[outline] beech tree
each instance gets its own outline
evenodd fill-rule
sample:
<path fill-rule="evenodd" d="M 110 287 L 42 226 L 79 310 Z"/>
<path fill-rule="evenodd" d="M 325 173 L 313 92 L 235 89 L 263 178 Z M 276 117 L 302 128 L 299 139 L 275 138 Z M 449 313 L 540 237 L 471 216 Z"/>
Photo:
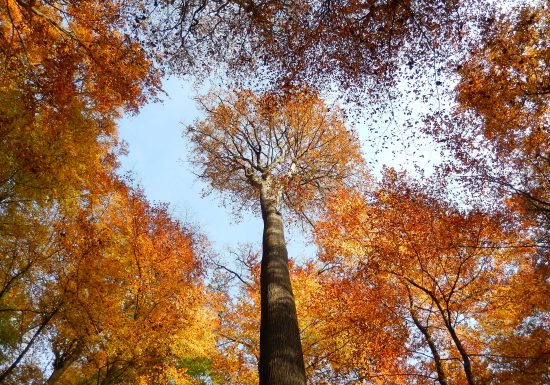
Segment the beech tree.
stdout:
<path fill-rule="evenodd" d="M 374 90 L 385 91 L 384 87 L 395 82 L 401 65 L 409 64 L 433 69 L 433 61 L 445 51 L 443 41 L 458 41 L 465 18 L 476 18 L 481 12 L 479 5 L 490 6 L 484 1 L 463 2 L 438 0 L 379 1 L 371 0 L 366 1 L 270 0 L 265 1 L 247 0 L 228 0 L 168 1 L 148 1 L 135 10 L 136 25 L 147 31 L 146 38 L 170 61 L 166 64 L 179 73 L 204 73 L 220 68 L 220 63 L 226 64 L 226 74 L 239 82 L 258 80 L 257 85 L 270 87 L 304 85 L 317 89 L 330 89 L 335 85 L 342 91 Z M 382 92 L 370 94 L 373 99 L 386 94 Z M 260 79 L 247 77 L 251 73 L 261 74 Z"/>
<path fill-rule="evenodd" d="M 72 199 L 90 188 L 89 183 L 103 178 L 102 172 L 110 173 L 116 164 L 115 153 L 119 150 L 115 120 L 123 111 L 134 112 L 148 100 L 152 100 L 159 87 L 159 77 L 139 44 L 123 33 L 125 26 L 125 7 L 121 2 L 111 1 L 96 2 L 66 1 L 61 2 L 41 1 L 7 0 L 0 4 L 0 155 L 0 234 L 8 234 L 17 226 L 18 216 L 25 216 L 25 210 L 33 210 L 38 206 L 56 205 L 60 199 Z"/>
<path fill-rule="evenodd" d="M 407 326 L 400 313 L 395 311 L 395 296 L 389 295 L 388 288 L 383 279 L 363 279 L 342 274 L 334 267 L 327 269 L 315 260 L 302 266 L 290 262 L 291 279 L 296 300 L 308 384 L 322 385 L 371 381 L 378 379 L 401 378 L 413 371 L 405 361 L 409 357 L 405 342 L 408 336 Z M 218 334 L 221 357 L 218 361 L 217 367 L 229 384 L 257 384 L 258 345 L 260 316 L 259 276 L 260 262 L 252 253 L 252 257 L 238 259 L 244 271 L 239 276 L 239 292 L 221 313 L 221 329 Z M 226 285 L 222 290 L 229 290 Z"/>
<path fill-rule="evenodd" d="M 474 37 L 475 47 L 458 68 L 459 81 L 456 87 L 456 107 L 451 114 L 428 120 L 428 132 L 444 144 L 457 159 L 450 167 L 457 171 L 460 179 L 482 199 L 481 204 L 500 214 L 505 220 L 503 224 L 513 231 L 516 237 L 510 243 L 527 248 L 525 258 L 515 261 L 523 273 L 510 279 L 509 285 L 493 294 L 501 298 L 519 295 L 517 302 L 519 308 L 509 303 L 482 323 L 484 329 L 496 336 L 491 339 L 494 358 L 495 375 L 501 383 L 535 383 L 548 381 L 548 374 L 541 376 L 547 370 L 540 367 L 548 358 L 547 348 L 542 341 L 547 340 L 543 325 L 547 324 L 548 308 L 540 304 L 540 293 L 548 290 L 550 239 L 550 133 L 548 125 L 550 94 L 549 48 L 544 42 L 550 38 L 550 22 L 547 3 L 531 2 L 510 9 L 487 19 L 482 25 L 482 33 Z"/>
<path fill-rule="evenodd" d="M 41 218 L 32 217 L 26 232 L 3 235 L 0 250 L 5 256 L 0 262 L 0 326 L 2 347 L 0 361 L 0 383 L 32 384 L 42 380 L 46 384 L 78 384 L 119 382 L 126 383 L 146 382 L 188 384 L 194 381 L 186 372 L 193 360 L 208 357 L 213 350 L 214 321 L 207 307 L 208 295 L 203 288 L 198 240 L 192 231 L 170 217 L 165 206 L 151 206 L 139 190 L 132 189 L 120 180 L 96 181 L 110 187 L 105 191 L 92 191 L 89 195 L 80 197 L 77 205 L 64 202 L 55 209 L 37 211 Z M 51 367 L 44 364 L 44 356 L 52 357 Z M 35 222 L 45 222 L 46 226 L 37 226 Z"/>
<path fill-rule="evenodd" d="M 104 193 L 116 165 L 117 135 L 114 120 L 124 111 L 134 111 L 153 95 L 158 87 L 158 77 L 138 44 L 122 35 L 124 10 L 120 2 L 38 1 L 8 0 L 0 3 L 0 169 L 0 286 L 1 332 L 0 382 L 21 383 L 33 380 L 40 381 L 41 367 L 29 357 L 42 342 L 60 316 L 66 299 L 54 276 L 60 271 L 53 266 L 61 259 L 62 251 L 54 227 L 67 216 L 74 220 L 81 197 Z"/>
<path fill-rule="evenodd" d="M 261 292 L 260 354 L 259 361 L 260 385 L 305 384 L 306 380 L 294 298 L 290 282 L 282 213 L 284 207 L 299 215 L 310 209 L 324 194 L 353 175 L 356 164 L 361 162 L 359 143 L 353 134 L 344 126 L 342 113 L 336 108 L 329 109 L 315 93 L 303 91 L 286 98 L 279 98 L 269 94 L 257 96 L 248 90 L 220 95 L 211 94 L 201 102 L 207 118 L 187 128 L 194 150 L 193 162 L 197 168 L 199 177 L 205 179 L 215 189 L 226 192 L 243 204 L 259 206 L 264 224 L 260 280 Z"/>
<path fill-rule="evenodd" d="M 463 212 L 405 176 L 389 171 L 376 190 L 359 193 L 355 191 L 340 191 L 329 198 L 327 214 L 315 225 L 321 250 L 318 260 L 303 266 L 290 265 L 304 354 L 308 383 L 322 385 L 339 383 L 439 385 L 452 384 L 543 384 L 547 382 L 548 332 L 546 327 L 548 283 L 537 273 L 537 266 L 530 263 L 534 248 L 522 244 L 519 234 L 508 230 L 501 216 L 477 210 Z M 221 314 L 222 327 L 218 337 L 222 356 L 217 365 L 228 384 L 253 384 L 258 381 L 253 372 L 258 360 L 258 311 L 260 307 L 258 264 L 254 258 L 240 258 L 245 271 L 239 274 L 241 291 Z"/>
<path fill-rule="evenodd" d="M 442 385 L 455 383 L 497 383 L 501 381 L 543 383 L 548 370 L 543 366 L 548 358 L 547 330 L 542 326 L 549 307 L 543 300 L 548 284 L 537 278 L 536 265 L 529 264 L 535 249 L 524 244 L 516 232 L 509 231 L 501 216 L 474 209 L 464 213 L 411 181 L 391 171 L 385 175 L 379 189 L 371 194 L 340 192 L 330 201 L 326 217 L 316 225 L 319 242 L 323 249 L 322 259 L 333 265 L 345 277 L 353 276 L 358 283 L 364 280 L 371 283 L 382 282 L 388 288 L 380 290 L 381 295 L 398 295 L 397 306 L 403 309 L 412 330 L 416 330 L 417 336 L 409 341 L 420 344 L 411 347 L 412 357 L 420 362 L 426 362 L 426 354 L 415 354 L 422 345 L 431 357 L 426 366 L 416 365 L 418 374 L 432 378 Z M 521 338 L 529 342 L 527 347 L 516 343 Z M 504 348 L 506 339 L 515 343 Z M 525 288 L 519 290 L 521 280 Z"/>

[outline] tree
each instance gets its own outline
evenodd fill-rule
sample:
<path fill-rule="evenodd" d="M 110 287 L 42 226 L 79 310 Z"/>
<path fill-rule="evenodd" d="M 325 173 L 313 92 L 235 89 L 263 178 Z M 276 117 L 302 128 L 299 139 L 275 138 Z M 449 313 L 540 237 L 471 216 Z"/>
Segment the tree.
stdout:
<path fill-rule="evenodd" d="M 26 264 L 33 264 L 32 269 L 16 269 L 13 263 L 13 285 L 4 285 L 0 306 L 1 315 L 6 315 L 15 329 L 16 339 L 9 348 L 5 345 L 0 382 L 22 383 L 23 370 L 32 363 L 36 369 L 35 382 L 42 375 L 46 384 L 107 383 L 115 380 L 122 383 L 147 382 L 189 384 L 194 380 L 186 373 L 187 366 L 181 361 L 207 357 L 212 353 L 214 321 L 207 307 L 208 296 L 202 284 L 201 266 L 199 260 L 200 245 L 192 231 L 170 217 L 165 206 L 150 206 L 139 190 L 130 189 L 123 182 L 114 180 L 108 192 L 81 197 L 78 207 L 61 206 L 49 222 L 48 244 L 38 237 L 37 256 Z M 38 349 L 54 358 L 51 370 L 42 363 L 43 357 L 30 355 Z M 18 242 L 31 241 L 29 233 Z M 3 274 L 9 265 L 8 261 L 1 265 Z M 27 262 L 20 255 L 18 263 Z"/>
<path fill-rule="evenodd" d="M 460 77 L 455 90 L 456 104 L 450 114 L 429 120 L 428 131 L 448 149 L 456 158 L 449 168 L 455 170 L 461 180 L 479 197 L 478 203 L 501 215 L 503 224 L 517 235 L 513 243 L 530 249 L 525 258 L 515 261 L 522 274 L 511 278 L 509 283 L 493 294 L 497 298 L 517 298 L 517 307 L 512 299 L 481 323 L 491 345 L 493 374 L 500 383 L 544 383 L 548 376 L 540 366 L 547 360 L 547 346 L 540 341 L 547 339 L 543 325 L 547 324 L 548 310 L 540 301 L 541 290 L 547 289 L 550 243 L 550 176 L 548 115 L 550 80 L 548 64 L 549 50 L 543 42 L 550 38 L 550 31 L 547 5 L 543 2 L 533 2 L 512 7 L 487 19 L 480 25 L 480 33 L 470 37 L 477 48 L 470 51 L 456 69 Z"/>
<path fill-rule="evenodd" d="M 408 335 L 405 324 L 392 305 L 392 296 L 383 292 L 388 288 L 371 279 L 364 280 L 339 274 L 336 269 L 325 269 L 317 261 L 300 266 L 291 262 L 289 268 L 294 290 L 308 384 L 322 385 L 371 381 L 380 378 L 401 378 L 407 372 L 405 342 Z M 225 274 L 229 279 L 239 277 L 239 291 L 220 313 L 222 330 L 218 333 L 221 356 L 217 365 L 227 384 L 257 384 L 258 347 L 260 315 L 259 277 L 260 263 L 258 255 L 248 248 L 238 255 L 239 267 L 235 270 Z M 235 290 L 224 279 L 220 290 L 226 292 Z"/>
<path fill-rule="evenodd" d="M 15 210 L 24 202 L 52 203 L 61 198 L 71 198 L 87 188 L 86 182 L 96 179 L 95 171 L 113 167 L 117 141 L 115 119 L 121 116 L 122 111 L 136 111 L 145 102 L 153 98 L 159 86 L 158 75 L 146 58 L 141 46 L 124 34 L 126 8 L 121 2 L 103 1 L 99 3 L 75 1 L 64 2 L 7 0 L 0 5 L 0 94 L 3 102 L 0 108 L 0 193 L 1 214 Z"/>
<path fill-rule="evenodd" d="M 136 10 L 135 16 L 142 28 L 148 30 L 147 37 L 170 60 L 167 64 L 178 73 L 208 72 L 220 68 L 219 63 L 226 63 L 226 74 L 240 82 L 258 80 L 257 86 L 291 87 L 303 85 L 316 89 L 330 90 L 336 85 L 340 91 L 378 90 L 369 95 L 381 101 L 386 94 L 388 85 L 394 84 L 401 66 L 408 63 L 412 66 L 435 69 L 432 64 L 445 52 L 445 41 L 459 41 L 464 18 L 475 19 L 486 2 L 480 1 L 467 2 L 414 0 L 410 1 L 329 1 L 231 0 L 225 1 L 201 0 L 197 1 L 150 1 L 144 8 Z M 250 73 L 262 74 L 257 78 L 249 78 Z"/>
<path fill-rule="evenodd" d="M 92 197 L 73 221 L 60 222 L 63 246 L 57 271 L 58 285 L 64 289 L 65 302 L 60 315 L 54 326 L 52 347 L 57 365 L 49 379 L 59 378 L 69 369 L 72 375 L 65 377 L 65 383 L 71 378 L 87 383 L 122 381 L 129 383 L 145 382 L 186 384 L 191 382 L 179 360 L 207 354 L 213 341 L 210 333 L 213 327 L 206 305 L 206 296 L 202 286 L 199 261 L 193 233 L 169 216 L 166 207 L 149 205 L 140 191 L 134 191 L 119 183 L 118 188 L 104 197 Z"/>
<path fill-rule="evenodd" d="M 100 4 L 75 1 L 62 2 L 7 0 L 0 5 L 0 165 L 0 280 L 2 287 L 0 296 L 1 322 L 3 331 L 0 381 L 6 381 L 15 371 L 24 372 L 26 378 L 41 371 L 29 357 L 59 317 L 66 300 L 53 277 L 59 271 L 54 264 L 62 253 L 54 228 L 64 216 L 74 219 L 82 198 L 94 193 L 103 194 L 114 169 L 117 144 L 115 119 L 124 111 L 134 111 L 154 95 L 158 86 L 158 77 L 138 44 L 122 33 L 124 28 L 123 9 L 120 2 L 105 1 Z"/>
<path fill-rule="evenodd" d="M 478 191 L 482 192 L 489 186 L 489 193 L 483 195 L 486 202 L 496 201 L 504 213 L 508 212 L 518 231 L 526 231 L 532 233 L 532 244 L 539 248 L 539 261 L 548 260 L 550 224 L 550 168 L 549 149 L 550 137 L 548 127 L 550 76 L 548 65 L 549 51 L 543 42 L 550 38 L 550 29 L 547 8 L 543 2 L 535 2 L 530 5 L 517 7 L 487 19 L 482 25 L 482 33 L 471 38 L 476 47 L 457 68 L 460 78 L 456 88 L 456 107 L 451 113 L 428 121 L 427 131 L 444 144 L 461 164 L 454 163 L 453 168 L 458 169 L 463 180 Z"/>
<path fill-rule="evenodd" d="M 146 101 L 154 99 L 159 89 L 159 75 L 140 43 L 129 35 L 128 10 L 135 2 L 105 1 L 98 2 L 5 0 L 0 6 L 0 216 L 0 383 L 107 383 L 112 381 L 182 383 L 192 382 L 183 360 L 191 360 L 204 353 L 211 338 L 198 325 L 210 325 L 195 247 L 194 233 L 169 217 L 166 207 L 150 205 L 139 191 L 130 188 L 116 177 L 117 155 L 125 150 L 118 143 L 115 120 L 125 112 L 136 112 Z"/>
<path fill-rule="evenodd" d="M 194 163 L 199 170 L 198 175 L 210 183 L 213 188 L 226 192 L 244 204 L 259 204 L 264 224 L 260 281 L 261 287 L 260 361 L 259 365 L 260 385 L 305 384 L 305 373 L 294 299 L 290 282 L 281 208 L 285 207 L 299 214 L 312 207 L 327 191 L 342 183 L 353 174 L 355 163 L 360 162 L 360 153 L 358 141 L 345 127 L 339 109 L 330 110 L 315 93 L 304 91 L 287 98 L 278 98 L 270 94 L 258 96 L 249 91 L 210 96 L 202 104 L 207 118 L 189 127 L 187 132 L 194 147 Z"/>
<path fill-rule="evenodd" d="M 385 293 L 400 292 L 397 305 L 406 311 L 411 328 L 416 329 L 416 340 L 421 342 L 412 357 L 421 363 L 426 361 L 426 355 L 419 349 L 422 345 L 430 354 L 432 360 L 418 373 L 437 380 L 441 385 L 454 382 L 477 383 L 498 383 L 503 377 L 516 382 L 526 376 L 535 383 L 543 383 L 547 371 L 540 366 L 547 358 L 547 344 L 534 344 L 527 348 L 520 348 L 514 353 L 501 351 L 506 338 L 513 340 L 523 333 L 527 340 L 544 334 L 537 320 L 543 321 L 548 306 L 539 300 L 548 289 L 548 284 L 533 279 L 534 269 L 528 262 L 534 248 L 524 246 L 519 234 L 508 231 L 501 217 L 475 209 L 464 213 L 421 187 L 390 170 L 376 192 L 364 195 L 344 192 L 336 195 L 329 205 L 327 216 L 317 226 L 319 241 L 323 247 L 325 260 L 340 269 L 344 275 L 373 282 L 380 278 L 393 288 Z M 522 300 L 515 296 L 522 292 L 517 285 L 521 280 L 530 294 L 524 295 Z"/>

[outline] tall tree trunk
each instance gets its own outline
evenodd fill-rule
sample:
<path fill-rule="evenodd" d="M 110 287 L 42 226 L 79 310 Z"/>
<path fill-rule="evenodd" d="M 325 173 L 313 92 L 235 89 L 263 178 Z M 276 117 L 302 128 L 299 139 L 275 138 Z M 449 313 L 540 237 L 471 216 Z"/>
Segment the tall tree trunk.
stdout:
<path fill-rule="evenodd" d="M 263 236 L 263 249 L 260 280 L 261 290 L 260 358 L 259 363 L 260 385 L 306 385 L 305 369 L 298 325 L 295 303 L 290 281 L 287 253 L 282 218 L 277 206 L 276 198 L 270 196 L 263 186 L 260 198 L 264 225 Z"/>

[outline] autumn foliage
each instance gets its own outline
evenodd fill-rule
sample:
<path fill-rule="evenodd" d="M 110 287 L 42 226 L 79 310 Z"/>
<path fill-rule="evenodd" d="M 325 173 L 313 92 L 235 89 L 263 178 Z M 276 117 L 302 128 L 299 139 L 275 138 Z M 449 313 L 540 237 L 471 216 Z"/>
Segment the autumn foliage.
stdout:
<path fill-rule="evenodd" d="M 544 222 L 548 212 L 548 101 L 549 74 L 548 63 L 548 49 L 540 42 L 548 40 L 549 32 L 548 11 L 543 7 L 530 6 L 517 9 L 511 13 L 504 13 L 488 19 L 480 26 L 483 31 L 470 42 L 478 47 L 468 53 L 467 60 L 457 66 L 459 81 L 455 90 L 456 105 L 449 115 L 441 111 L 427 121 L 426 130 L 451 151 L 458 161 L 452 167 L 462 164 L 461 174 L 473 176 L 468 181 L 470 185 L 490 184 L 493 194 L 505 199 L 512 196 L 518 210 L 526 211 L 532 218 Z"/>
<path fill-rule="evenodd" d="M 194 231 L 170 217 L 166 207 L 150 205 L 141 191 L 116 176 L 116 155 L 123 150 L 118 144 L 115 120 L 124 111 L 133 111 L 153 97 L 158 88 L 158 76 L 138 44 L 124 34 L 124 8 L 120 2 L 27 2 L 9 0 L 0 4 L 0 92 L 2 101 L 0 109 L 0 319 L 0 382 L 8 384 L 161 383 L 188 383 L 192 381 L 183 362 L 207 355 L 213 341 L 209 334 L 211 319 L 207 307 L 200 259 L 201 241 Z"/>
<path fill-rule="evenodd" d="M 415 370 L 422 370 L 416 375 L 437 380 L 440 384 L 457 383 L 494 383 L 520 377 L 528 381 L 541 381 L 547 373 L 543 363 L 548 359 L 547 335 L 540 323 L 544 321 L 544 313 L 548 311 L 546 301 L 547 284 L 537 278 L 536 257 L 537 249 L 507 230 L 501 219 L 479 210 L 463 213 L 426 192 L 393 171 L 389 170 L 378 191 L 366 196 L 357 193 L 341 192 L 332 199 L 326 218 L 318 224 L 318 238 L 323 250 L 322 258 L 346 275 L 373 282 L 383 276 L 384 296 L 397 296 L 395 309 L 400 311 L 412 335 L 406 345 L 410 350 L 410 357 L 424 364 Z M 510 355 L 502 350 L 502 339 L 513 336 L 526 340 L 520 354 Z M 516 286 L 522 281 L 523 291 Z M 526 297 L 530 305 L 524 307 Z"/>
<path fill-rule="evenodd" d="M 213 93 L 200 100 L 208 119 L 188 127 L 188 132 L 195 145 L 195 163 L 199 170 L 200 176 L 208 181 L 214 189 L 230 193 L 233 198 L 246 205 L 259 198 L 261 184 L 280 195 L 278 205 L 299 212 L 346 179 L 352 176 L 353 167 L 361 162 L 359 146 L 355 135 L 345 126 L 343 113 L 336 106 L 330 107 L 314 92 L 305 90 L 292 96 L 280 98 L 270 93 L 258 95 L 248 91 L 218 95 Z"/>
<path fill-rule="evenodd" d="M 394 1 L 238 0 L 155 1 L 1 0 L 0 5 L 0 384 L 320 385 L 360 384 L 431 385 L 541 385 L 550 382 L 549 258 L 550 254 L 549 11 L 544 1 L 521 2 L 398 0 Z M 193 150 L 188 159 L 199 177 L 235 211 L 261 214 L 264 227 L 261 253 L 253 246 L 233 252 L 231 260 L 217 258 L 199 229 L 175 218 L 169 205 L 150 202 L 130 176 L 121 177 L 117 162 L 127 149 L 118 139 L 117 120 L 158 99 L 164 74 L 192 75 L 195 80 L 218 79 L 231 87 L 196 98 L 202 115 L 183 131 Z M 363 152 L 379 167 L 378 151 L 361 142 L 347 115 L 375 142 L 377 130 L 385 130 L 383 146 L 404 140 L 378 124 L 369 112 L 388 116 L 383 120 L 411 138 L 422 132 L 440 153 L 442 161 L 431 170 L 407 163 L 367 170 Z M 290 223 L 300 225 L 317 248 L 315 256 L 288 255 L 284 233 Z"/>
<path fill-rule="evenodd" d="M 295 295 L 308 382 L 316 384 L 328 384 L 358 381 L 369 378 L 398 373 L 406 353 L 402 343 L 407 337 L 406 329 L 393 312 L 389 302 L 382 301 L 377 290 L 365 290 L 370 283 L 347 279 L 312 264 L 301 266 L 292 263 L 290 268 Z M 221 330 L 219 334 L 219 342 L 223 349 L 217 364 L 230 384 L 257 384 L 255 372 L 259 356 L 258 348 L 259 336 L 258 332 L 260 299 L 258 295 L 259 284 L 258 275 L 260 267 L 257 253 L 251 253 L 242 261 L 244 269 L 238 295 L 221 313 Z"/>

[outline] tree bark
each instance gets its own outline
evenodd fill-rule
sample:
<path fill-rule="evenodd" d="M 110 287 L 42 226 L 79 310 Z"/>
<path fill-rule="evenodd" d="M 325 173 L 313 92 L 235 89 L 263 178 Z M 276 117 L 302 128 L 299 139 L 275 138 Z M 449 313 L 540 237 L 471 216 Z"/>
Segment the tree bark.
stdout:
<path fill-rule="evenodd" d="M 305 369 L 298 325 L 295 302 L 291 286 L 288 264 L 288 257 L 281 214 L 278 210 L 276 198 L 271 197 L 266 189 L 262 187 L 260 200 L 264 225 L 263 236 L 263 249 L 260 280 L 261 290 L 260 356 L 259 363 L 260 385 L 306 385 Z"/>

